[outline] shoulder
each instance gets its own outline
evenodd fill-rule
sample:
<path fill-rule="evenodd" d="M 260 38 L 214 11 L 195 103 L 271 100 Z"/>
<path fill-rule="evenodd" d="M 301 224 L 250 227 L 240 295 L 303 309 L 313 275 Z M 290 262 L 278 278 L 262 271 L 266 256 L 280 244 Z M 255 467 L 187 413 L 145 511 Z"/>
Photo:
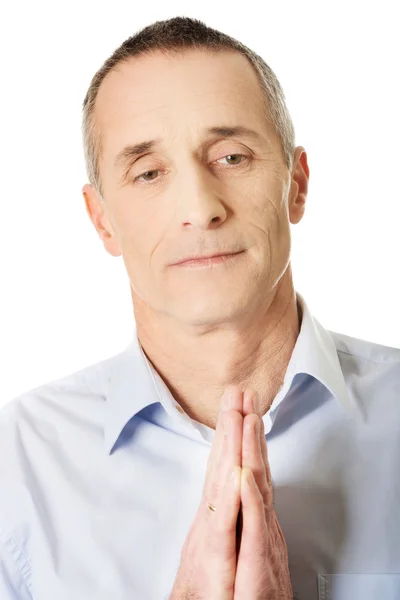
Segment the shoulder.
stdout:
<path fill-rule="evenodd" d="M 8 540 L 17 548 L 25 548 L 31 536 L 33 528 L 41 513 L 43 500 L 54 487 L 62 488 L 63 483 L 76 469 L 83 468 L 103 439 L 103 409 L 115 356 L 111 357 L 22 393 L 8 401 L 0 410 L 0 532 L 2 540 Z"/>
<path fill-rule="evenodd" d="M 102 434 L 102 416 L 114 356 L 103 361 L 92 364 L 66 376 L 50 381 L 10 399 L 0 410 L 0 521 L 10 523 L 16 520 L 19 514 L 28 514 L 28 507 L 38 479 L 42 479 L 44 470 L 48 468 L 50 477 L 51 461 L 74 459 L 82 449 L 84 442 Z"/>
<path fill-rule="evenodd" d="M 350 336 L 337 332 L 329 331 L 335 343 L 338 354 L 343 356 L 348 355 L 353 357 L 361 362 L 368 362 L 372 364 L 385 364 L 392 365 L 395 367 L 400 365 L 400 348 L 393 347 Z"/>
<path fill-rule="evenodd" d="M 71 418 L 77 417 L 102 402 L 107 392 L 114 356 L 99 362 L 91 364 L 79 370 L 48 382 L 26 391 L 15 397 L 8 400 L 0 410 L 0 448 L 19 433 L 29 430 L 33 432 L 51 426 L 56 427 Z M 4 463 L 4 454 L 0 455 L 0 466 Z"/>
<path fill-rule="evenodd" d="M 336 345 L 338 357 L 346 384 L 349 391 L 354 397 L 357 403 L 364 407 L 364 412 L 372 417 L 379 419 L 396 416 L 396 421 L 400 416 L 400 405 L 398 401 L 400 396 L 400 348 L 393 347 L 353 337 L 340 333 L 329 331 Z"/>
<path fill-rule="evenodd" d="M 338 355 L 339 360 L 345 373 L 352 374 L 359 377 L 369 374 L 377 380 L 384 379 L 389 382 L 400 392 L 400 348 L 393 347 L 349 336 L 342 333 L 333 332 L 329 332 L 334 340 Z"/>

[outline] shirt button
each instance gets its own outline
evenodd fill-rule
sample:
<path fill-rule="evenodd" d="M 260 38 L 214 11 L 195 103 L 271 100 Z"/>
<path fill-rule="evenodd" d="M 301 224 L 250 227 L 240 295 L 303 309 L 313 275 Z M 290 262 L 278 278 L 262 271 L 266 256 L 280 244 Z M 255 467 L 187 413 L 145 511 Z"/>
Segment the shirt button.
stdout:
<path fill-rule="evenodd" d="M 175 407 L 180 413 L 184 413 L 184 409 L 179 405 L 176 405 Z"/>

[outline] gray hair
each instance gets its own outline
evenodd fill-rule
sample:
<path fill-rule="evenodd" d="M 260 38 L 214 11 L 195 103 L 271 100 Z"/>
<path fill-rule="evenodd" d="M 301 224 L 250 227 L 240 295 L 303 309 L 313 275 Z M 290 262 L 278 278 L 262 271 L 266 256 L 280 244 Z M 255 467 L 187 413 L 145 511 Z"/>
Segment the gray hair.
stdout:
<path fill-rule="evenodd" d="M 99 165 L 102 149 L 102 142 L 100 133 L 94 118 L 95 103 L 99 88 L 106 75 L 118 65 L 129 60 L 133 57 L 157 52 L 182 54 L 188 48 L 216 51 L 229 50 L 236 51 L 244 55 L 254 68 L 264 94 L 266 109 L 265 118 L 271 122 L 280 139 L 287 169 L 292 170 L 295 147 L 295 130 L 286 103 L 283 90 L 276 76 L 272 70 L 260 56 L 243 44 L 230 36 L 208 26 L 200 20 L 187 17 L 175 17 L 170 19 L 156 22 L 142 29 L 124 41 L 103 64 L 93 77 L 85 97 L 82 108 L 82 134 L 85 160 L 88 179 L 103 200 L 104 194 L 99 169 Z"/>

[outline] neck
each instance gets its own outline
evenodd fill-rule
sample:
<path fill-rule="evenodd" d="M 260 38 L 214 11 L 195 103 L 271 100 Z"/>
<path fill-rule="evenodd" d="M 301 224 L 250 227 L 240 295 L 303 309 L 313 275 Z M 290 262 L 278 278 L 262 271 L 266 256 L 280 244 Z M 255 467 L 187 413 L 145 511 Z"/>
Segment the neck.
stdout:
<path fill-rule="evenodd" d="M 152 318 L 143 319 L 135 312 L 138 338 L 147 357 L 170 390 L 174 397 L 191 419 L 215 429 L 222 395 L 228 384 L 239 384 L 242 390 L 249 387 L 257 391 L 259 395 L 262 415 L 266 413 L 280 388 L 299 333 L 302 314 L 297 303 L 292 281 L 286 283 L 282 280 L 261 308 L 258 314 L 252 316 L 250 323 L 235 325 L 228 329 L 215 329 L 202 334 L 169 325 Z"/>

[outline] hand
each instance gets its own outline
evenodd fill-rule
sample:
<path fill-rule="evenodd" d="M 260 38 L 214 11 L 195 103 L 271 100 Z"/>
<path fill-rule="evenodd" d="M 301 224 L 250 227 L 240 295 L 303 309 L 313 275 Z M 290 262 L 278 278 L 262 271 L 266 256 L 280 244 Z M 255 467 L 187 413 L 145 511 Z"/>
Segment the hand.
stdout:
<path fill-rule="evenodd" d="M 237 558 L 237 521 L 240 504 L 240 475 L 243 429 L 243 417 L 239 411 L 229 408 L 231 385 L 223 395 L 214 438 L 208 461 L 202 499 L 197 513 L 182 549 L 180 565 L 169 600 L 233 600 Z M 215 514 L 207 507 L 208 502 L 216 506 Z M 232 476 L 232 471 L 236 471 L 236 487 Z M 222 406 L 225 397 L 228 401 L 227 407 Z"/>
<path fill-rule="evenodd" d="M 293 596 L 289 572 L 287 547 L 277 517 L 273 504 L 272 480 L 268 460 L 263 420 L 260 416 L 257 393 L 247 389 L 243 394 L 243 417 L 242 462 L 241 491 L 242 515 L 243 521 L 235 583 L 234 600 L 292 600 Z M 234 406 L 240 408 L 242 392 L 236 387 Z"/>

